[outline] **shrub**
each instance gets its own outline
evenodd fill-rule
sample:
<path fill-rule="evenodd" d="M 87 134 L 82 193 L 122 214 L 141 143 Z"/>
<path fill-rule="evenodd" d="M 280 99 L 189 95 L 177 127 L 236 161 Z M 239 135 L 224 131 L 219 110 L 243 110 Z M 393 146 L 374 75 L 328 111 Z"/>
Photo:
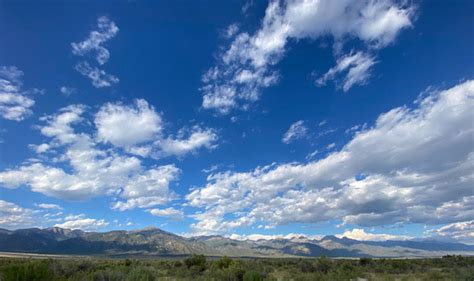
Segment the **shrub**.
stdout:
<path fill-rule="evenodd" d="M 253 271 L 247 271 L 243 276 L 243 281 L 262 281 L 263 279 L 262 275 L 259 272 L 255 271 L 251 270 Z"/>
<path fill-rule="evenodd" d="M 372 259 L 367 257 L 363 257 L 359 259 L 359 264 L 362 266 L 367 266 L 371 264 L 372 263 Z"/>
<path fill-rule="evenodd" d="M 131 270 L 127 276 L 126 280 L 129 281 L 151 281 L 155 280 L 155 278 L 152 270 L 142 267 L 141 267 Z"/>
<path fill-rule="evenodd" d="M 50 262 L 44 260 L 42 261 L 29 261 L 19 264 L 14 264 L 7 266 L 3 268 L 3 272 L 1 280 L 10 281 L 8 280 L 21 281 L 50 280 L 54 280 L 54 276 L 53 272 L 50 267 Z"/>
<path fill-rule="evenodd" d="M 313 261 L 307 260 L 300 260 L 299 263 L 299 267 L 301 272 L 305 273 L 310 272 L 315 272 L 315 268 L 312 262 Z"/>
<path fill-rule="evenodd" d="M 324 256 L 320 256 L 316 261 L 315 267 L 317 271 L 318 271 L 324 274 L 327 274 L 330 270 L 332 266 L 332 261 L 326 257 Z"/>
<path fill-rule="evenodd" d="M 233 262 L 232 259 L 229 258 L 225 256 L 216 261 L 216 264 L 217 268 L 222 269 L 220 270 L 228 268 L 232 263 Z"/>
<path fill-rule="evenodd" d="M 206 259 L 204 255 L 197 255 L 193 254 L 193 255 L 185 260 L 185 263 L 188 268 L 193 268 L 198 270 L 199 271 L 204 271 L 206 268 Z"/>

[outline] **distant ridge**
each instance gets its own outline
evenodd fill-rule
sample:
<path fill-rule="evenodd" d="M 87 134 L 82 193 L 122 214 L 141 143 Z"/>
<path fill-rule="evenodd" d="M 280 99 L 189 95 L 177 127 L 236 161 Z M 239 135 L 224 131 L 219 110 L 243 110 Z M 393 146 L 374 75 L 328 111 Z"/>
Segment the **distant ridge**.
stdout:
<path fill-rule="evenodd" d="M 0 251 L 7 252 L 13 252 L 47 254 L 91 255 L 117 257 L 131 257 L 178 256 L 194 254 L 202 254 L 210 256 L 251 257 L 314 257 L 318 256 L 343 257 L 433 257 L 451 254 L 462 255 L 474 255 L 474 246 L 458 243 L 435 241 L 416 241 L 412 240 L 394 241 L 361 241 L 329 235 L 319 240 L 315 239 L 287 239 L 281 238 L 270 240 L 237 240 L 217 235 L 192 237 L 187 238 L 153 227 L 135 230 L 117 230 L 106 232 L 87 232 L 80 230 L 73 230 L 56 227 L 42 229 L 34 228 L 14 230 L 0 229 Z"/>

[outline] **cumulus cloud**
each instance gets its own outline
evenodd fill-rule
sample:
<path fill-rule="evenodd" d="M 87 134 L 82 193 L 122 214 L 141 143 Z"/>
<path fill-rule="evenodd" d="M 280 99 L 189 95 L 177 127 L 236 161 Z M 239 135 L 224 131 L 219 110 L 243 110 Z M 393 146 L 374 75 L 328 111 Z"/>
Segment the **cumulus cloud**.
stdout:
<path fill-rule="evenodd" d="M 88 134 L 77 129 L 93 124 L 85 115 L 87 108 L 82 105 L 71 105 L 61 109 L 56 114 L 40 118 L 43 124 L 37 127 L 49 141 L 31 146 L 35 152 L 42 155 L 38 161 L 24 164 L 18 167 L 0 172 L 0 186 L 8 188 L 16 188 L 25 184 L 34 191 L 53 197 L 69 200 L 83 200 L 98 196 L 111 196 L 115 198 L 110 208 L 122 211 L 135 208 L 148 208 L 166 204 L 177 197 L 170 189 L 170 185 L 178 180 L 181 170 L 174 165 L 146 166 L 144 161 L 132 154 L 157 158 L 172 155 L 182 156 L 189 152 L 193 152 L 202 147 L 213 148 L 217 139 L 215 132 L 209 129 L 194 128 L 188 139 L 180 136 L 176 139 L 169 137 L 165 138 L 161 137 L 162 125 L 161 116 L 144 100 L 138 100 L 132 105 L 108 103 L 101 107 L 94 120 L 96 129 L 92 128 Z M 139 148 L 147 148 L 148 153 L 140 153 Z"/>
<path fill-rule="evenodd" d="M 205 186 L 193 190 L 187 196 L 190 205 L 203 209 L 193 217 L 198 221 L 191 226 L 197 232 L 226 232 L 235 227 L 248 226 L 257 223 L 270 227 L 290 223 L 312 223 L 338 218 L 342 223 L 364 226 L 412 223 L 420 223 L 434 225 L 470 221 L 474 216 L 474 195 L 472 191 L 474 184 L 474 153 L 472 144 L 474 112 L 474 81 L 466 81 L 445 91 L 435 92 L 418 100 L 412 108 L 406 106 L 395 108 L 380 115 L 374 125 L 356 133 L 346 145 L 322 159 L 306 163 L 274 164 L 258 168 L 249 172 L 238 172 L 228 171 L 210 175 Z"/>
<path fill-rule="evenodd" d="M 137 176 L 134 180 L 127 183 L 121 191 L 121 197 L 128 199 L 125 203 L 120 201 L 113 204 L 112 208 L 122 210 L 132 209 L 136 207 L 145 208 L 151 207 L 157 205 L 161 205 L 165 204 L 174 197 L 174 194 L 169 194 L 168 190 L 170 183 L 177 180 L 180 170 L 173 165 L 166 165 L 151 169 Z"/>
<path fill-rule="evenodd" d="M 170 218 L 174 220 L 180 220 L 184 218 L 184 214 L 183 211 L 175 209 L 171 207 L 164 209 L 152 209 L 148 210 L 151 215 L 161 217 L 166 217 Z"/>
<path fill-rule="evenodd" d="M 235 32 L 229 45 L 223 53 L 219 55 L 216 65 L 207 71 L 203 77 L 204 85 L 201 89 L 203 94 L 202 106 L 207 109 L 213 109 L 223 114 L 229 113 L 233 108 L 247 108 L 248 104 L 259 99 L 262 89 L 269 87 L 277 82 L 279 77 L 278 71 L 274 67 L 284 56 L 289 42 L 293 40 L 314 39 L 330 36 L 337 42 L 341 42 L 348 38 L 355 38 L 363 42 L 364 46 L 373 49 L 381 48 L 391 43 L 402 29 L 411 26 L 412 7 L 403 5 L 391 0 L 358 1 L 304 0 L 290 0 L 282 1 L 274 0 L 269 3 L 260 27 L 252 34 L 244 31 L 240 32 Z M 343 88 L 348 89 L 355 84 L 360 84 L 367 79 L 370 67 L 374 60 L 367 56 L 360 55 L 358 59 L 353 58 L 349 65 L 339 71 L 333 70 L 332 72 L 348 71 Z"/>
<path fill-rule="evenodd" d="M 346 73 L 346 75 L 341 83 L 338 82 L 339 86 L 346 92 L 354 85 L 362 85 L 366 83 L 370 76 L 370 70 L 372 66 L 376 63 L 374 58 L 362 52 L 356 52 L 358 53 L 349 54 L 338 59 L 337 64 L 321 77 L 316 80 L 316 84 L 320 86 L 325 85 L 328 80 L 332 80 L 336 79 L 337 75 L 342 73 Z"/>
<path fill-rule="evenodd" d="M 461 242 L 470 244 L 474 244 L 474 220 L 469 220 L 471 221 L 466 221 L 454 223 L 449 224 L 430 231 L 430 234 L 443 238 L 448 238 L 456 240 Z"/>
<path fill-rule="evenodd" d="M 356 240 L 361 241 L 377 241 L 398 240 L 405 240 L 412 239 L 413 237 L 402 235 L 383 234 L 367 233 L 364 229 L 360 229 L 356 228 L 354 229 L 345 231 L 345 232 L 341 234 L 337 234 L 336 237 L 341 238 L 347 238 Z"/>
<path fill-rule="evenodd" d="M 77 218 L 79 219 L 68 220 L 62 223 L 55 224 L 54 226 L 57 227 L 68 229 L 78 229 L 86 231 L 99 230 L 97 229 L 103 228 L 109 225 L 109 222 L 105 221 L 104 219 L 82 218 Z"/>
<path fill-rule="evenodd" d="M 43 144 L 36 145 L 34 144 L 30 145 L 30 148 L 34 150 L 37 154 L 41 154 L 47 152 L 49 150 L 50 146 L 50 145 L 46 143 L 41 143 Z"/>
<path fill-rule="evenodd" d="M 0 200 L 0 227 L 10 229 L 15 229 L 25 227 L 30 227 L 35 226 L 36 222 L 34 218 L 34 210 L 26 208 L 21 207 L 11 202 Z"/>
<path fill-rule="evenodd" d="M 116 103 L 110 103 L 102 106 L 100 110 L 95 117 L 95 123 L 98 130 L 97 138 L 102 142 L 106 143 L 110 143 L 117 147 L 121 147 L 130 153 L 146 157 L 160 158 L 173 155 L 180 156 L 194 152 L 201 148 L 213 149 L 216 145 L 217 137 L 215 130 L 209 129 L 205 129 L 195 126 L 190 130 L 181 129 L 177 137 L 167 136 L 166 138 L 163 133 L 163 122 L 160 114 L 144 100 L 140 99 L 135 101 L 135 105 L 127 105 Z"/>
<path fill-rule="evenodd" d="M 72 49 L 73 54 L 81 56 L 91 52 L 94 53 L 96 60 L 101 65 L 105 64 L 109 59 L 110 55 L 109 51 L 102 45 L 117 35 L 119 29 L 115 23 L 108 18 L 104 16 L 98 18 L 97 23 L 98 30 L 91 31 L 87 39 L 83 41 L 76 43 L 71 43 Z"/>
<path fill-rule="evenodd" d="M 99 67 L 92 66 L 87 62 L 83 61 L 76 65 L 75 69 L 84 76 L 88 77 L 92 82 L 93 86 L 97 88 L 109 87 L 119 82 L 119 78 L 113 75 L 107 73 L 103 70 L 98 68 Z"/>
<path fill-rule="evenodd" d="M 14 66 L 0 66 L 0 116 L 7 120 L 20 121 L 32 114 L 31 108 L 35 103 L 35 101 L 29 97 L 30 91 L 22 90 L 22 80 L 23 72 Z"/>
<path fill-rule="evenodd" d="M 303 120 L 299 120 L 292 124 L 288 130 L 284 135 L 282 139 L 282 143 L 288 144 L 296 140 L 306 137 L 308 130 L 306 126 L 305 125 Z"/>
<path fill-rule="evenodd" d="M 154 144 L 158 149 L 153 155 L 158 158 L 171 155 L 182 156 L 188 153 L 194 152 L 201 148 L 206 148 L 210 150 L 214 149 L 217 145 L 216 143 L 218 139 L 217 133 L 212 129 L 203 129 L 198 126 L 194 126 L 191 130 L 183 130 L 179 133 L 177 138 L 170 137 L 163 139 L 158 139 Z"/>
<path fill-rule="evenodd" d="M 245 240 L 255 241 L 262 240 L 270 240 L 281 239 L 297 241 L 312 240 L 318 240 L 322 238 L 323 237 L 319 235 L 315 235 L 299 234 L 291 233 L 286 235 L 278 234 L 274 235 L 254 234 L 241 235 L 237 234 L 232 234 L 228 237 L 231 239 L 238 240 L 246 241 Z"/>
<path fill-rule="evenodd" d="M 147 207 L 168 202 L 174 195 L 169 189 L 170 182 L 176 180 L 179 169 L 172 165 L 145 167 L 139 159 L 133 156 L 122 155 L 110 149 L 103 149 L 99 148 L 93 137 L 85 133 L 76 131 L 75 126 L 87 124 L 87 120 L 82 116 L 86 108 L 81 105 L 72 105 L 62 109 L 56 114 L 41 119 L 45 124 L 39 127 L 41 133 L 50 139 L 49 144 L 51 153 L 59 155 L 53 159 L 47 158 L 41 161 L 23 165 L 14 169 L 7 170 L 0 172 L 0 183 L 3 187 L 14 188 L 24 185 L 28 186 L 34 191 L 53 197 L 69 200 L 81 200 L 97 196 L 112 195 L 128 200 L 143 200 L 150 197 L 154 199 L 153 203 L 148 202 Z M 142 207 L 139 201 L 134 207 Z"/>
<path fill-rule="evenodd" d="M 109 103 L 101 107 L 100 111 L 95 115 L 95 122 L 98 131 L 97 136 L 100 141 L 104 142 L 108 142 L 118 147 L 129 148 L 142 143 L 156 139 L 162 129 L 162 118 L 144 99 L 138 99 L 133 106 L 128 106 L 120 104 Z"/>

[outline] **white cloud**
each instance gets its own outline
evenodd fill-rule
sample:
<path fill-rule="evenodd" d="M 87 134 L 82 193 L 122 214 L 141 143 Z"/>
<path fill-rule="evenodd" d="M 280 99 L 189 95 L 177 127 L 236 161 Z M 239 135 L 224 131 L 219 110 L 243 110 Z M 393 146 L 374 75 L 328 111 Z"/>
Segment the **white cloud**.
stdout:
<path fill-rule="evenodd" d="M 151 214 L 154 216 L 164 217 L 168 217 L 175 220 L 180 220 L 184 218 L 184 214 L 183 211 L 175 209 L 171 207 L 164 209 L 152 209 L 148 210 L 150 214 Z"/>
<path fill-rule="evenodd" d="M 119 30 L 115 23 L 106 17 L 104 16 L 98 18 L 97 22 L 98 30 L 91 31 L 88 38 L 81 42 L 77 43 L 71 43 L 72 49 L 73 54 L 77 55 L 82 56 L 90 52 L 93 52 L 98 63 L 101 65 L 105 64 L 108 60 L 110 56 L 109 51 L 102 45 L 106 42 L 116 36 Z"/>
<path fill-rule="evenodd" d="M 50 147 L 50 145 L 46 143 L 43 143 L 39 145 L 30 145 L 30 149 L 31 148 L 38 154 L 44 153 L 48 151 Z"/>
<path fill-rule="evenodd" d="M 314 159 L 319 152 L 318 150 L 314 150 L 314 151 L 308 154 L 305 159 L 307 160 L 311 160 Z"/>
<path fill-rule="evenodd" d="M 231 38 L 239 31 L 239 27 L 238 24 L 234 24 L 236 23 L 229 25 L 227 29 L 226 28 L 225 37 L 230 38 Z"/>
<path fill-rule="evenodd" d="M 306 137 L 308 129 L 305 125 L 303 120 L 299 120 L 292 124 L 288 130 L 284 135 L 282 139 L 282 143 L 288 144 L 296 140 Z"/>
<path fill-rule="evenodd" d="M 62 223 L 56 224 L 53 226 L 68 229 L 80 229 L 86 231 L 96 230 L 102 228 L 103 228 L 109 225 L 109 222 L 108 222 L 103 219 L 81 218 L 76 219 L 68 220 Z"/>
<path fill-rule="evenodd" d="M 15 229 L 38 227 L 47 227 L 54 223 L 54 226 L 71 229 L 95 230 L 107 226 L 109 223 L 102 219 L 96 219 L 86 218 L 85 214 L 62 216 L 63 212 L 57 212 L 57 210 L 62 210 L 61 206 L 54 204 L 48 204 L 44 203 L 40 204 L 34 204 L 40 209 L 30 209 L 21 207 L 14 203 L 0 200 L 0 228 Z"/>
<path fill-rule="evenodd" d="M 213 172 L 217 170 L 218 170 L 220 165 L 216 164 L 213 165 L 212 165 L 207 169 L 202 169 L 201 171 L 204 173 L 208 174 Z"/>
<path fill-rule="evenodd" d="M 345 231 L 343 234 L 334 235 L 339 238 L 347 238 L 356 240 L 361 241 L 377 241 L 398 240 L 406 240 L 411 239 L 414 237 L 403 235 L 381 234 L 370 233 L 366 233 L 364 229 L 359 229 L 355 228 L 355 229 Z"/>
<path fill-rule="evenodd" d="M 369 55 L 362 52 L 358 52 L 349 54 L 338 59 L 337 64 L 321 77 L 316 80 L 317 85 L 325 85 L 328 80 L 332 80 L 336 79 L 337 75 L 346 72 L 346 75 L 342 82 L 342 87 L 343 91 L 348 91 L 352 86 L 357 85 L 361 85 L 365 84 L 370 77 L 370 70 L 372 66 L 376 63 L 375 59 Z"/>
<path fill-rule="evenodd" d="M 146 207 L 165 203 L 175 197 L 169 189 L 170 182 L 176 180 L 179 170 L 172 165 L 160 166 L 145 168 L 139 158 L 122 155 L 110 149 L 100 149 L 89 134 L 76 132 L 74 126 L 87 124 L 87 120 L 82 117 L 86 107 L 79 105 L 72 105 L 60 110 L 57 114 L 42 118 L 44 125 L 40 127 L 41 133 L 50 139 L 49 146 L 50 153 L 54 153 L 58 155 L 57 159 L 50 159 L 46 158 L 42 161 L 23 165 L 17 168 L 0 172 L 0 183 L 3 187 L 14 188 L 23 185 L 27 185 L 34 191 L 53 197 L 69 200 L 80 200 L 98 196 L 117 196 L 126 200 L 132 199 L 136 200 L 149 197 L 154 199 L 155 204 L 147 203 Z M 143 207 L 138 203 L 133 207 Z"/>
<path fill-rule="evenodd" d="M 433 230 L 429 232 L 437 236 L 445 238 L 445 237 L 453 239 L 461 242 L 470 244 L 474 244 L 474 220 L 469 220 L 471 221 L 466 221 L 449 224 Z"/>
<path fill-rule="evenodd" d="M 95 123 L 98 131 L 97 136 L 98 140 L 107 143 L 107 142 L 119 147 L 125 148 L 129 148 L 142 143 L 156 139 L 162 129 L 162 120 L 160 115 L 144 99 L 138 99 L 133 106 L 128 106 L 120 104 L 109 103 L 101 107 L 100 111 L 95 115 Z"/>
<path fill-rule="evenodd" d="M 20 121 L 32 114 L 31 108 L 36 102 L 27 95 L 31 92 L 22 90 L 22 84 L 21 77 L 23 76 L 23 72 L 16 67 L 12 66 L 0 66 L 0 116 L 7 120 Z"/>
<path fill-rule="evenodd" d="M 330 150 L 336 146 L 336 144 L 335 143 L 331 143 L 327 145 L 326 148 L 328 150 Z"/>
<path fill-rule="evenodd" d="M 140 99 L 135 101 L 135 105 L 131 106 L 122 104 L 110 103 L 103 106 L 95 117 L 95 123 L 98 130 L 97 139 L 105 143 L 110 143 L 117 147 L 121 147 L 130 153 L 146 157 L 160 158 L 170 156 L 182 156 L 188 153 L 194 152 L 201 148 L 212 149 L 216 147 L 217 133 L 211 129 L 203 129 L 196 125 L 190 130 L 181 129 L 176 138 L 171 136 L 164 137 L 163 130 L 163 122 L 161 116 L 144 100 Z"/>
<path fill-rule="evenodd" d="M 75 220 L 84 219 L 86 214 L 82 213 L 80 214 L 75 215 L 71 214 L 65 217 L 64 218 L 65 221 L 71 221 Z"/>
<path fill-rule="evenodd" d="M 313 39 L 330 36 L 339 44 L 347 38 L 356 38 L 363 42 L 366 47 L 374 49 L 383 47 L 391 43 L 402 29 L 411 26 L 411 18 L 413 7 L 405 6 L 390 0 L 356 1 L 306 0 L 296 0 L 278 1 L 270 1 L 260 27 L 253 35 L 246 32 L 236 33 L 227 49 L 219 56 L 216 66 L 210 69 L 203 77 L 203 108 L 214 109 L 223 114 L 229 113 L 233 108 L 240 107 L 246 108 L 249 103 L 258 100 L 262 89 L 277 83 L 279 75 L 273 66 L 277 64 L 285 54 L 288 42 L 292 40 Z M 370 66 L 370 59 L 350 63 L 349 72 L 343 87 L 348 89 L 355 84 L 359 84 L 366 80 Z"/>
<path fill-rule="evenodd" d="M 29 145 L 39 154 L 43 153 L 37 161 L 24 164 L 16 168 L 0 171 L 0 185 L 7 188 L 16 188 L 27 184 L 33 191 L 53 197 L 69 200 L 83 200 L 98 196 L 113 196 L 115 200 L 111 205 L 112 209 L 123 211 L 135 208 L 149 208 L 159 205 L 164 205 L 178 197 L 170 189 L 170 185 L 178 179 L 181 171 L 174 165 L 167 165 L 146 167 L 145 162 L 129 153 L 158 158 L 171 155 L 182 156 L 203 147 L 210 149 L 214 148 L 217 136 L 213 130 L 194 127 L 187 139 L 183 135 L 186 130 L 178 134 L 177 140 L 171 137 L 162 138 L 161 133 L 162 127 L 160 115 L 144 100 L 138 100 L 132 105 L 116 104 L 110 103 L 103 106 L 95 116 L 95 123 L 91 123 L 89 119 L 84 116 L 87 108 L 82 105 L 73 105 L 60 109 L 57 114 L 40 118 L 43 124 L 37 128 L 49 140 L 39 145 Z M 87 127 L 96 124 L 96 130 L 89 128 L 89 133 L 78 131 L 77 128 Z M 142 147 L 150 151 L 147 153 L 139 153 Z"/>
<path fill-rule="evenodd" d="M 299 234 L 291 233 L 286 235 L 278 234 L 274 235 L 254 234 L 241 235 L 237 234 L 232 234 L 228 237 L 231 239 L 244 241 L 247 240 L 253 241 L 264 240 L 270 240 L 281 239 L 297 241 L 314 240 L 318 240 L 322 238 L 323 237 L 319 235 L 315 235 Z"/>
<path fill-rule="evenodd" d="M 39 203 L 41 204 L 37 204 L 37 208 L 38 207 L 42 209 L 56 210 L 60 210 L 64 209 L 60 206 L 56 204 L 51 204 L 43 203 Z"/>
<path fill-rule="evenodd" d="M 144 208 L 152 207 L 152 206 L 165 204 L 175 196 L 169 193 L 168 189 L 171 182 L 176 181 L 180 172 L 180 170 L 173 165 L 166 165 L 151 169 L 135 177 L 133 181 L 128 182 L 121 191 L 120 197 L 128 199 L 126 202 L 117 202 L 112 205 L 113 209 L 125 210 L 137 207 Z"/>
<path fill-rule="evenodd" d="M 98 68 L 94 66 L 92 66 L 87 62 L 83 61 L 76 65 L 75 69 L 84 76 L 88 77 L 92 82 L 93 86 L 97 88 L 109 87 L 119 82 L 119 78 L 110 74 L 106 73 L 105 71 Z"/>
<path fill-rule="evenodd" d="M 337 218 L 343 222 L 362 226 L 387 225 L 394 223 L 421 223 L 433 225 L 473 220 L 474 214 L 474 197 L 471 190 L 474 185 L 474 153 L 472 143 L 474 112 L 474 81 L 467 81 L 447 90 L 434 93 L 418 101 L 412 109 L 405 106 L 396 108 L 380 115 L 374 125 L 356 133 L 345 146 L 322 159 L 307 163 L 275 164 L 258 168 L 249 172 L 224 172 L 210 175 L 206 186 L 194 190 L 186 196 L 190 206 L 203 207 L 203 212 L 194 216 L 197 222 L 191 226 L 197 232 L 225 232 L 236 227 L 263 223 L 269 226 L 293 223 L 313 223 Z"/>
<path fill-rule="evenodd" d="M 182 130 L 177 138 L 170 137 L 163 139 L 159 139 L 153 144 L 160 149 L 153 153 L 154 157 L 159 158 L 166 156 L 173 155 L 178 156 L 182 156 L 188 153 L 192 153 L 201 148 L 206 148 L 210 150 L 214 149 L 217 145 L 216 144 L 218 137 L 216 132 L 212 129 L 202 129 L 198 126 L 194 126 L 188 133 L 188 137 L 184 137 L 186 130 Z"/>
<path fill-rule="evenodd" d="M 61 86 L 59 89 L 61 93 L 65 95 L 65 96 L 69 96 L 77 93 L 77 89 L 71 87 Z"/>
<path fill-rule="evenodd" d="M 73 54 L 83 56 L 88 53 L 93 52 L 95 56 L 95 58 L 99 65 L 103 65 L 110 59 L 110 52 L 103 46 L 107 41 L 116 36 L 119 30 L 115 23 L 103 15 L 97 19 L 98 30 L 91 31 L 88 38 L 81 42 L 77 43 L 71 43 Z M 90 64 L 86 61 L 82 61 L 75 66 L 75 69 L 84 76 L 88 77 L 96 88 L 110 87 L 119 82 L 119 78 L 104 71 L 104 70 Z M 70 92 L 65 89 L 65 92 Z M 61 90 L 64 94 L 62 87 Z"/>
<path fill-rule="evenodd" d="M 34 218 L 34 210 L 26 208 L 23 208 L 11 202 L 0 200 L 0 228 L 14 229 L 26 227 L 30 227 L 35 226 L 37 221 Z"/>

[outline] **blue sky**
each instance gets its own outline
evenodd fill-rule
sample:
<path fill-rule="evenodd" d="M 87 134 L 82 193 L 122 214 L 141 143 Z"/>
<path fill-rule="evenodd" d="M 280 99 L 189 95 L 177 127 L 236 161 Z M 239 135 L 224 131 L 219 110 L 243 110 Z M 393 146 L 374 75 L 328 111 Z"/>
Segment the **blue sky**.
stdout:
<path fill-rule="evenodd" d="M 135 229 L 153 225 L 175 233 L 191 235 L 208 234 L 239 235 L 336 234 L 359 239 L 400 239 L 431 236 L 471 243 L 474 229 L 473 156 L 473 115 L 474 33 L 471 1 L 236 1 L 135 1 L 116 2 L 6 1 L 0 2 L 0 35 L 4 43 L 0 50 L 0 214 L 0 227 L 9 228 L 61 226 L 88 230 Z"/>

